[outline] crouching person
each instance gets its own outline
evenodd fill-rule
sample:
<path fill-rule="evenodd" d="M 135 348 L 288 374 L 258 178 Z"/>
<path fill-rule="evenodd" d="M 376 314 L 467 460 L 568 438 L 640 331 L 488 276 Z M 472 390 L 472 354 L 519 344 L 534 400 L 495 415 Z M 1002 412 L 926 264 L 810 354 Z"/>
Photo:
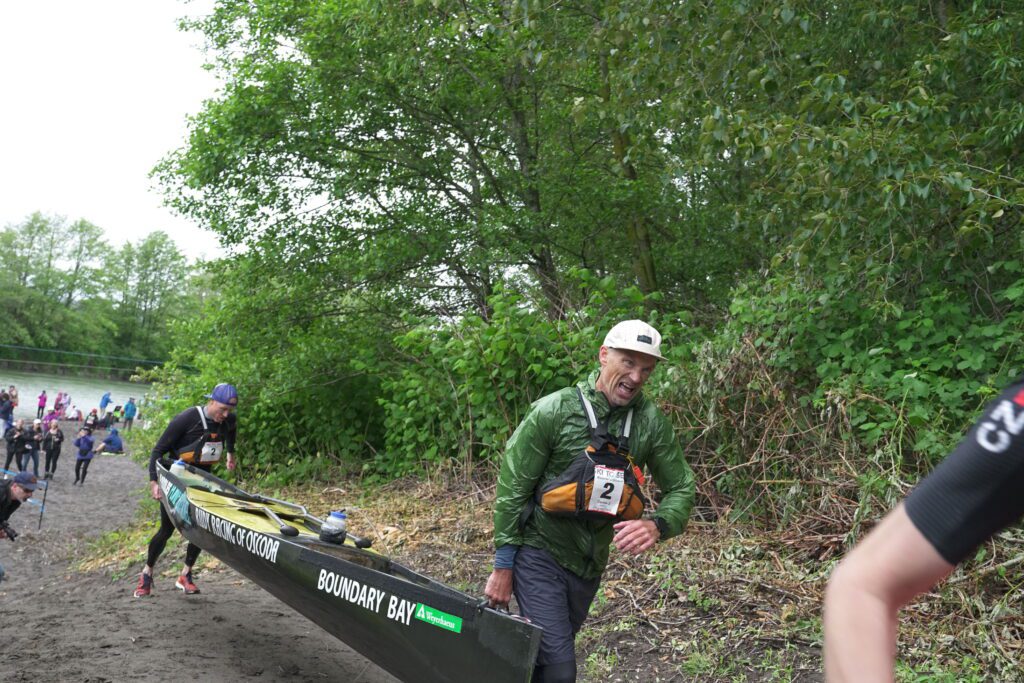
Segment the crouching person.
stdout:
<path fill-rule="evenodd" d="M 8 523 L 9 518 L 21 505 L 32 497 L 38 485 L 37 477 L 31 473 L 22 471 L 10 479 L 0 482 L 0 539 L 14 540 L 17 533 Z M 4 577 L 4 570 L 0 565 L 0 582 Z"/>

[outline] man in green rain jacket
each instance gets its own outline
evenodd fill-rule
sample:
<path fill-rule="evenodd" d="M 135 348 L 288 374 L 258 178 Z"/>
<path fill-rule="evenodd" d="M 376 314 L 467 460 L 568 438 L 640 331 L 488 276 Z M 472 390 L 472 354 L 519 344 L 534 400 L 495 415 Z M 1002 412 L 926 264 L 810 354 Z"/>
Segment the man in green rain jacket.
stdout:
<path fill-rule="evenodd" d="M 567 683 L 576 679 L 574 639 L 586 616 L 608 559 L 611 542 L 622 553 L 637 554 L 651 548 L 655 542 L 681 534 L 687 522 L 694 497 L 694 478 L 668 420 L 640 391 L 661 357 L 659 332 L 640 320 L 618 323 L 607 335 L 599 353 L 600 369 L 578 386 L 610 433 L 621 436 L 628 411 L 634 410 L 628 443 L 634 464 L 651 472 L 663 495 L 659 506 L 649 518 L 614 523 L 553 516 L 530 504 L 537 488 L 558 477 L 591 442 L 590 427 L 575 387 L 566 388 L 537 400 L 509 440 L 499 475 L 494 515 L 495 567 L 484 590 L 491 606 L 507 606 L 514 591 L 522 614 L 544 629 L 533 680 L 537 683 Z"/>

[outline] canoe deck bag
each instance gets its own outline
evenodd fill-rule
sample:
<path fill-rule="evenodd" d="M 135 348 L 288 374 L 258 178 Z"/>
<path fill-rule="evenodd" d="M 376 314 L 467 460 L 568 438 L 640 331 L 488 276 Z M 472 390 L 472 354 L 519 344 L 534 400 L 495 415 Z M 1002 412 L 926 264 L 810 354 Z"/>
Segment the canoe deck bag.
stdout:
<path fill-rule="evenodd" d="M 577 391 L 589 424 L 591 436 L 590 444 L 579 454 L 561 474 L 535 491 L 534 500 L 525 508 L 520 523 L 524 524 L 537 504 L 549 515 L 603 521 L 635 520 L 642 517 L 646 504 L 640 486 L 643 482 L 642 472 L 633 462 L 629 452 L 629 435 L 633 414 L 632 407 L 627 414 L 621 435 L 617 437 L 609 433 L 607 425 L 597 420 L 592 406 L 578 387 Z"/>

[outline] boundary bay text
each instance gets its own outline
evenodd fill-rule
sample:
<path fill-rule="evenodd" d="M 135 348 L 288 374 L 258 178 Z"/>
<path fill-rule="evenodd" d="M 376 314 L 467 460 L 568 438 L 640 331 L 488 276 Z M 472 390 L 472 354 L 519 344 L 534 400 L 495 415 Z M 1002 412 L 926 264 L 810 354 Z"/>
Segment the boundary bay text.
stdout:
<path fill-rule="evenodd" d="M 355 580 L 321 568 L 317 585 L 318 590 L 346 600 L 373 612 L 380 613 L 383 600 L 387 594 L 384 590 L 363 584 Z M 462 619 L 420 603 L 391 595 L 388 602 L 387 617 L 409 626 L 413 617 L 434 626 L 457 633 L 461 633 Z"/>

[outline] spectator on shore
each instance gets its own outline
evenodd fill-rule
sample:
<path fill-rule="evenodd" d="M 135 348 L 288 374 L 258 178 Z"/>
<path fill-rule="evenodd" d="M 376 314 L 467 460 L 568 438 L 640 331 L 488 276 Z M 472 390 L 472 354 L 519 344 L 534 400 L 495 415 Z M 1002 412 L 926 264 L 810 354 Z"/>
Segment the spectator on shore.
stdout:
<path fill-rule="evenodd" d="M 23 419 L 19 419 L 6 429 L 4 437 L 6 443 L 7 453 L 4 470 L 9 471 L 13 459 L 16 464 L 19 471 L 23 471 L 22 461 L 24 456 L 26 435 L 25 432 Z"/>
<path fill-rule="evenodd" d="M 130 397 L 124 408 L 124 431 L 130 431 L 132 427 L 132 424 L 137 413 L 137 407 L 134 398 Z"/>
<path fill-rule="evenodd" d="M 48 430 L 51 423 L 59 421 L 59 415 L 56 410 L 52 410 L 44 416 L 42 420 L 43 427 L 44 431 Z"/>
<path fill-rule="evenodd" d="M 4 430 L 9 429 L 13 424 L 13 409 L 14 407 L 9 395 L 7 392 L 0 392 L 0 421 L 2 421 Z"/>
<path fill-rule="evenodd" d="M 32 427 L 27 430 L 26 439 L 27 443 L 25 449 L 22 470 L 28 470 L 29 459 L 31 458 L 33 465 L 33 474 L 38 477 L 39 476 L 38 469 L 43 438 L 45 436 L 42 426 L 42 421 L 38 418 L 33 421 Z"/>
<path fill-rule="evenodd" d="M 65 419 L 71 421 L 79 421 L 83 418 L 81 412 L 76 405 L 71 405 L 65 412 Z"/>
<path fill-rule="evenodd" d="M 18 391 L 14 385 L 10 385 L 7 393 L 8 393 L 14 409 L 18 408 L 19 402 L 19 396 Z"/>
<path fill-rule="evenodd" d="M 117 405 L 104 416 L 102 420 L 103 428 L 107 430 L 111 429 L 117 422 L 120 416 L 121 406 Z"/>
<path fill-rule="evenodd" d="M 45 455 L 44 478 L 48 479 L 52 478 L 55 473 L 58 460 L 61 454 L 62 446 L 65 436 L 59 426 L 59 422 L 55 419 L 50 421 L 42 443 Z"/>
<path fill-rule="evenodd" d="M 46 390 L 44 389 L 41 393 L 38 398 L 37 407 L 37 413 L 36 418 L 41 419 L 44 415 L 48 399 Z"/>
<path fill-rule="evenodd" d="M 117 428 L 112 427 L 108 435 L 96 446 L 95 451 L 97 453 L 107 452 L 108 453 L 117 453 L 119 454 L 124 452 L 124 445 Z"/>
<path fill-rule="evenodd" d="M 59 391 L 54 401 L 54 405 L 53 410 L 59 414 L 64 406 L 65 404 L 64 395 L 64 391 Z"/>
<path fill-rule="evenodd" d="M 93 451 L 94 441 L 88 428 L 82 427 L 79 432 L 79 437 L 73 442 L 78 451 L 76 459 L 74 484 L 84 483 L 88 468 L 94 455 Z"/>
<path fill-rule="evenodd" d="M 101 398 L 99 404 L 99 418 L 103 418 L 106 413 L 107 406 L 112 402 L 111 396 L 111 392 L 107 391 Z"/>
<path fill-rule="evenodd" d="M 95 408 L 90 411 L 90 412 L 84 419 L 83 427 L 87 429 L 91 432 L 96 428 L 99 422 L 99 418 L 97 414 L 97 409 Z"/>

